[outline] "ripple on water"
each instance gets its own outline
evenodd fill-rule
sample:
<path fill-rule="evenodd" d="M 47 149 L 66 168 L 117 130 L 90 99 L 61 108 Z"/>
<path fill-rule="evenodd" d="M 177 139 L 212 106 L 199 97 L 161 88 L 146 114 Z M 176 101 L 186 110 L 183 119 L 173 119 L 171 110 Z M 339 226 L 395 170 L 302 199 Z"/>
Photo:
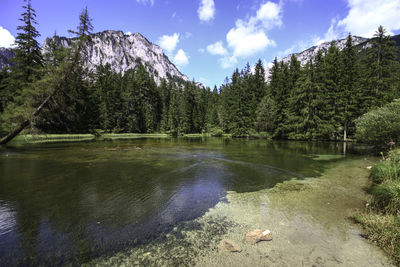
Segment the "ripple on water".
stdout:
<path fill-rule="evenodd" d="M 12 231 L 15 226 L 16 222 L 15 217 L 16 213 L 6 204 L 4 204 L 0 203 L 0 237 Z"/>

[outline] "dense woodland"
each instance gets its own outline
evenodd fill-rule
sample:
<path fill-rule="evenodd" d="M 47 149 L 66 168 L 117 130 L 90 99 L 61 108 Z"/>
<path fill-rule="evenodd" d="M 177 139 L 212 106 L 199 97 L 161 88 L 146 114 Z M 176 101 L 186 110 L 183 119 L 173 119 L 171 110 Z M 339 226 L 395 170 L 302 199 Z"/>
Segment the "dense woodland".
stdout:
<path fill-rule="evenodd" d="M 39 44 L 36 40 L 40 35 L 36 28 L 35 11 L 28 0 L 22 15 L 16 42 L 14 65 L 0 71 L 0 110 L 1 116 L 0 135 L 5 135 L 22 124 L 27 131 L 50 133 L 124 132 L 143 133 L 165 132 L 175 135 L 206 132 L 216 135 L 227 133 L 237 136 L 262 135 L 280 139 L 323 140 L 342 140 L 354 136 L 354 120 L 370 110 L 384 105 L 400 97 L 400 68 L 397 48 L 383 27 L 379 27 L 369 47 L 365 49 L 353 46 L 351 34 L 347 37 L 346 47 L 340 52 L 333 41 L 327 53 L 320 52 L 303 67 L 294 55 L 288 63 L 274 61 L 267 80 L 261 59 L 253 68 L 248 64 L 243 70 L 236 69 L 230 78 L 226 78 L 224 84 L 213 89 L 200 87 L 194 82 L 181 82 L 173 79 L 163 80 L 158 86 L 142 65 L 123 74 L 113 72 L 109 65 L 99 66 L 96 71 L 90 72 L 84 67 L 83 56 L 85 43 L 90 41 L 90 35 L 93 28 L 86 8 L 80 16 L 77 31 L 72 31 L 76 36 L 75 45 L 69 50 L 54 43 L 50 52 L 42 56 Z"/>

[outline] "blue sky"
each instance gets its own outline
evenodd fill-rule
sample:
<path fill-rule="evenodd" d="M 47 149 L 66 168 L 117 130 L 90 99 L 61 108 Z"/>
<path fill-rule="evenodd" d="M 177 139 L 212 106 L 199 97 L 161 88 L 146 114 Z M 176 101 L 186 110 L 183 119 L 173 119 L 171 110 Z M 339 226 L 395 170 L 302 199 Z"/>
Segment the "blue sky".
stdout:
<path fill-rule="evenodd" d="M 311 46 L 322 42 L 344 37 L 349 33 L 370 38 L 380 24 L 386 27 L 391 34 L 400 34 L 400 0 L 276 0 L 135 0 L 70 0 L 66 1 L 44 0 L 32 0 L 32 6 L 37 11 L 38 30 L 42 35 L 39 39 L 40 43 L 48 36 L 52 36 L 56 31 L 58 35 L 69 36 L 68 29 L 75 29 L 80 11 L 87 5 L 94 27 L 94 32 L 111 29 L 134 33 L 139 32 L 152 42 L 160 45 L 180 70 L 190 78 L 210 86 L 222 84 L 225 78 L 230 76 L 237 66 L 240 70 L 248 61 L 252 66 L 260 57 L 266 66 L 275 56 L 282 57 L 294 52 L 299 52 Z M 19 20 L 22 10 L 23 0 L 0 0 L 0 46 L 8 46 L 17 34 L 16 27 L 21 24 Z"/>

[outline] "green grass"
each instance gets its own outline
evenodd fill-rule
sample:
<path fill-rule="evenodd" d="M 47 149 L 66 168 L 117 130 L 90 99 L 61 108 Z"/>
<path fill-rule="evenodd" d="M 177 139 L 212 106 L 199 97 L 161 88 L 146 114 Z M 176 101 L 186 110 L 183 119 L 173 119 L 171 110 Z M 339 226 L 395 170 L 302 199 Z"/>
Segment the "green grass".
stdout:
<path fill-rule="evenodd" d="M 197 133 L 195 134 L 184 134 L 183 137 L 194 138 L 210 137 L 210 134 L 206 133 Z"/>
<path fill-rule="evenodd" d="M 128 139 L 153 138 L 165 138 L 170 137 L 166 134 L 146 134 L 126 133 L 121 134 L 101 134 L 97 137 L 92 134 L 48 134 L 30 135 L 22 134 L 14 138 L 13 142 L 20 143 L 41 143 L 62 142 L 75 142 L 95 140 L 95 139 L 100 140 L 105 140 Z"/>
<path fill-rule="evenodd" d="M 389 152 L 386 157 L 382 157 L 382 161 L 373 166 L 370 177 L 372 181 L 371 192 L 373 198 L 368 209 L 354 216 L 355 221 L 362 225 L 365 230 L 367 238 L 375 243 L 379 246 L 391 256 L 400 267 L 400 178 L 400 149 L 396 149 Z"/>
<path fill-rule="evenodd" d="M 91 134 L 51 134 L 29 135 L 24 135 L 24 134 L 16 137 L 13 141 L 16 142 L 37 143 L 58 142 L 67 142 L 86 141 L 95 139 L 95 136 Z"/>
<path fill-rule="evenodd" d="M 392 256 L 398 266 L 400 266 L 400 217 L 398 216 L 387 214 L 379 214 L 374 211 L 370 210 L 359 213 L 354 217 L 355 221 L 361 224 L 365 230 L 365 237 L 373 242 L 379 246 L 388 254 Z"/>
<path fill-rule="evenodd" d="M 158 133 L 147 134 L 137 133 L 102 133 L 99 130 L 98 134 L 40 134 L 36 135 L 26 134 L 22 134 L 14 138 L 13 142 L 17 142 L 20 143 L 24 142 L 29 143 L 39 143 L 62 142 L 74 142 L 95 140 L 106 140 L 129 139 L 154 138 L 168 138 L 172 136 L 168 134 Z M 218 137 L 230 138 L 233 136 L 230 134 L 226 134 L 221 131 L 215 131 L 210 133 L 206 133 L 184 134 L 183 137 L 188 138 Z M 263 133 L 258 133 L 260 134 L 248 136 L 255 138 L 266 138 L 270 137 Z"/>
<path fill-rule="evenodd" d="M 166 134 L 158 134 L 160 133 L 154 134 L 149 134 L 131 133 L 120 133 L 118 134 L 102 134 L 100 138 L 107 139 L 112 139 L 110 140 L 119 139 L 131 139 L 150 138 L 167 138 L 170 136 Z"/>

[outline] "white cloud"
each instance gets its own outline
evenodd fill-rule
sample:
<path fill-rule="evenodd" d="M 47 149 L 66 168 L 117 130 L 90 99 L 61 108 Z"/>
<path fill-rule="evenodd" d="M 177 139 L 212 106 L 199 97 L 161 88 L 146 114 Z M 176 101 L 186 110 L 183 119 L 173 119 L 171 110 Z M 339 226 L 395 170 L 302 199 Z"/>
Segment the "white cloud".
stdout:
<path fill-rule="evenodd" d="M 266 34 L 262 28 L 258 28 L 245 22 L 238 20 L 236 24 L 236 27 L 231 29 L 226 36 L 228 46 L 232 48 L 233 52 L 233 56 L 238 57 L 247 57 L 263 51 L 266 47 L 271 46 L 275 46 L 275 42 L 269 39 Z"/>
<path fill-rule="evenodd" d="M 6 29 L 0 26 L 0 47 L 12 47 L 14 45 L 15 39 L 13 35 Z"/>
<path fill-rule="evenodd" d="M 225 69 L 231 68 L 235 66 L 237 63 L 237 59 L 233 56 L 226 56 L 224 57 L 223 57 L 219 60 L 220 62 L 221 67 Z"/>
<path fill-rule="evenodd" d="M 267 47 L 276 46 L 275 41 L 270 39 L 267 34 L 267 31 L 282 25 L 282 5 L 269 1 L 268 1 L 260 5 L 254 16 L 252 16 L 246 20 L 238 19 L 235 24 L 235 27 L 230 29 L 226 36 L 227 47 L 229 50 L 225 48 L 221 41 L 208 45 L 207 50 L 210 54 L 223 56 L 220 59 L 221 68 L 231 68 L 238 62 L 238 58 L 245 58 L 256 54 L 265 50 Z"/>
<path fill-rule="evenodd" d="M 161 47 L 161 48 L 165 49 L 168 53 L 172 53 L 175 49 L 179 41 L 179 33 L 175 33 L 172 35 L 164 35 L 159 38 L 158 43 Z"/>
<path fill-rule="evenodd" d="M 369 38 L 373 36 L 379 25 L 384 26 L 391 35 L 393 30 L 400 30 L 400 20 L 397 15 L 400 14 L 400 0 L 382 0 L 378 1 L 374 0 L 347 0 L 348 4 L 349 12 L 343 19 L 333 18 L 329 28 L 323 36 L 315 36 L 308 40 L 309 41 L 301 42 L 306 45 L 296 45 L 292 46 L 296 52 L 301 51 L 313 45 L 319 45 L 325 42 L 328 42 L 342 38 L 345 38 L 348 33 L 355 35 Z"/>
<path fill-rule="evenodd" d="M 154 6 L 154 0 L 136 0 L 136 2 L 141 4 L 146 5 L 148 3 L 150 3 L 151 6 Z"/>
<path fill-rule="evenodd" d="M 277 52 L 279 57 L 284 57 L 291 53 L 302 51 L 314 45 L 317 45 L 334 40 L 345 38 L 348 33 L 359 36 L 366 37 L 372 37 L 376 31 L 379 25 L 384 26 L 391 35 L 393 30 L 400 30 L 400 20 L 398 14 L 400 14 L 400 0 L 382 0 L 378 1 L 374 0 L 347 0 L 349 10 L 347 15 L 341 20 L 337 17 L 333 18 L 329 28 L 323 36 L 314 36 L 305 41 L 297 42 L 284 51 Z"/>
<path fill-rule="evenodd" d="M 343 28 L 347 33 L 350 32 L 355 35 L 359 35 L 365 37 L 372 37 L 380 24 L 390 31 L 400 29 L 400 21 L 399 17 L 400 11 L 400 0 L 348 0 L 349 13 L 345 18 L 339 21 L 337 25 Z"/>
<path fill-rule="evenodd" d="M 269 1 L 261 5 L 254 16 L 250 17 L 248 21 L 244 21 L 240 19 L 236 21 L 235 27 L 231 29 L 226 36 L 226 38 L 228 45 L 233 51 L 233 57 L 248 57 L 262 51 L 269 46 L 274 46 L 277 44 L 267 36 L 266 31 L 272 29 L 273 27 L 282 25 L 281 12 L 281 5 Z"/>
<path fill-rule="evenodd" d="M 282 25 L 281 14 L 281 7 L 280 5 L 273 2 L 266 2 L 265 4 L 261 5 L 261 6 L 257 12 L 255 19 L 261 22 L 265 28 L 269 29 L 275 26 L 280 26 Z"/>
<path fill-rule="evenodd" d="M 129 31 L 124 34 L 126 35 L 132 35 L 132 32 Z"/>
<path fill-rule="evenodd" d="M 182 67 L 187 65 L 189 63 L 189 59 L 188 57 L 182 49 L 179 49 L 173 60 L 175 64 Z"/>
<path fill-rule="evenodd" d="M 214 19 L 215 13 L 215 7 L 214 0 L 201 0 L 200 7 L 199 5 L 198 11 L 198 15 L 200 20 L 206 22 L 208 22 Z"/>
<path fill-rule="evenodd" d="M 208 45 L 207 48 L 206 48 L 209 53 L 213 55 L 217 55 L 224 56 L 228 54 L 228 52 L 223 46 L 222 41 L 219 41 L 213 44 Z"/>

